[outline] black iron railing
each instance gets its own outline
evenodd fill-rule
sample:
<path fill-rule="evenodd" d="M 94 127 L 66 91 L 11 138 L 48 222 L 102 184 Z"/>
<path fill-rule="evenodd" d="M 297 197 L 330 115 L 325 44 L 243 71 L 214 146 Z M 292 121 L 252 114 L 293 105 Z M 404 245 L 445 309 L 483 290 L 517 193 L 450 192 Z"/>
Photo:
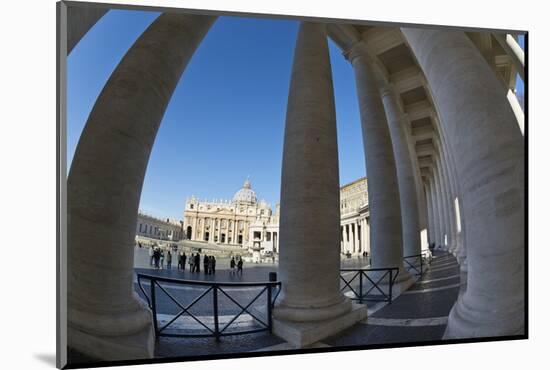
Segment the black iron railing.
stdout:
<path fill-rule="evenodd" d="M 426 252 L 422 252 L 424 253 L 408 256 L 403 257 L 404 265 L 408 272 L 412 272 L 416 275 L 421 276 L 424 272 L 424 266 L 430 262 L 430 261 Z"/>
<path fill-rule="evenodd" d="M 137 274 L 138 285 L 153 313 L 155 335 L 170 337 L 214 337 L 219 341 L 222 336 L 253 333 L 272 330 L 272 311 L 274 303 L 281 289 L 281 283 L 277 281 L 244 283 L 236 282 L 211 282 L 168 278 L 145 274 Z M 179 308 L 179 312 L 159 326 L 158 311 L 158 292 L 163 292 L 166 297 L 164 310 L 169 311 L 169 303 Z M 241 310 L 236 314 L 231 314 L 232 318 L 224 323 L 220 323 L 220 305 L 219 298 L 224 297 Z M 168 290 L 183 287 L 204 290 L 188 304 L 184 303 Z M 184 328 L 175 329 L 170 327 L 184 314 L 200 325 L 201 331 L 190 330 L 186 332 Z M 259 289 L 259 292 L 244 305 L 231 295 L 230 289 L 235 288 L 239 291 Z M 238 318 L 245 313 L 249 315 L 256 326 L 251 329 L 235 330 L 235 323 Z M 252 307 L 264 295 L 266 299 L 265 309 L 267 318 L 261 318 L 258 311 L 252 313 Z M 209 315 L 198 316 L 189 311 L 197 305 L 205 304 L 213 310 L 201 310 L 213 312 Z M 147 293 L 143 286 L 144 281 L 148 282 L 150 294 Z M 208 302 L 208 294 L 211 293 L 212 299 Z M 233 326 L 233 330 L 228 330 Z"/>
<path fill-rule="evenodd" d="M 352 299 L 361 303 L 365 301 L 375 301 L 392 303 L 393 295 L 393 286 L 400 270 L 395 266 L 394 268 L 372 268 L 362 269 L 346 268 L 340 269 L 340 277 L 344 284 L 340 291 L 348 289 L 353 293 Z M 358 281 L 358 286 L 353 283 Z M 345 278 L 351 274 L 351 278 Z"/>

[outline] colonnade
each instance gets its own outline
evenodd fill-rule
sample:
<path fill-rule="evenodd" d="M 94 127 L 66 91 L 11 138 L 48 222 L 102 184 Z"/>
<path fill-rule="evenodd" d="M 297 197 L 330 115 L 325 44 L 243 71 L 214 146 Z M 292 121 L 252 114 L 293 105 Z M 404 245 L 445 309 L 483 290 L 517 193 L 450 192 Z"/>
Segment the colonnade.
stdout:
<path fill-rule="evenodd" d="M 249 228 L 250 221 L 242 219 L 215 217 L 187 216 L 191 221 L 187 220 L 185 224 L 191 226 L 191 240 L 206 241 L 206 232 L 209 232 L 208 241 L 213 242 L 227 244 L 238 244 L 240 235 L 242 238 L 242 243 L 248 240 Z M 224 237 L 222 242 L 222 233 Z"/>
<path fill-rule="evenodd" d="M 341 253 L 361 254 L 366 251 L 370 254 L 370 229 L 368 216 L 360 216 L 354 217 L 350 220 L 342 220 L 340 231 L 341 236 L 340 249 Z"/>
<path fill-rule="evenodd" d="M 373 267 L 399 267 L 398 283 L 405 286 L 413 281 L 403 265 L 403 255 L 421 253 L 419 206 L 427 207 L 430 240 L 454 251 L 460 247 L 454 199 L 460 204 L 460 220 L 468 251 L 468 286 L 451 311 L 446 336 L 450 338 L 515 334 L 523 331 L 523 238 L 524 232 L 523 139 L 512 111 L 490 67 L 462 32 L 412 29 L 402 31 L 426 76 L 438 113 L 440 141 L 433 143 L 435 163 L 432 174 L 424 179 L 426 203 L 420 202 L 405 128 L 406 120 L 401 114 L 391 85 L 381 77 L 365 43 L 357 42 L 347 54 L 355 74 L 368 178 L 370 249 Z M 153 356 L 152 314 L 133 291 L 133 243 L 139 200 L 147 163 L 162 116 L 183 70 L 216 17 L 164 13 L 144 32 L 120 62 L 95 103 L 75 153 L 68 179 L 68 274 L 69 346 L 90 356 L 111 360 Z M 283 289 L 274 311 L 274 333 L 301 347 L 344 329 L 366 317 L 366 306 L 356 307 L 340 291 L 338 150 L 333 90 L 325 24 L 302 22 L 298 30 L 286 116 L 281 183 L 279 274 Z"/>

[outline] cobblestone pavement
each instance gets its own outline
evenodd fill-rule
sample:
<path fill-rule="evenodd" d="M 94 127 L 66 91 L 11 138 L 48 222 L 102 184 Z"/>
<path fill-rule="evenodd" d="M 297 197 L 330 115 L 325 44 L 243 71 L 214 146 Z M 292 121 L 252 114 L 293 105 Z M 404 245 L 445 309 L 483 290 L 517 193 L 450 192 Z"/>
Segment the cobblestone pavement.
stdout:
<path fill-rule="evenodd" d="M 458 295 L 460 289 L 465 287 L 460 283 L 465 280 L 465 276 L 461 277 L 456 259 L 445 252 L 435 251 L 432 265 L 416 283 L 398 297 L 390 304 L 369 304 L 369 311 L 375 310 L 368 319 L 355 325 L 351 328 L 310 347 L 362 346 L 371 344 L 406 343 L 438 340 L 442 338 L 447 322 L 447 316 Z M 212 338 L 170 338 L 162 337 L 157 341 L 156 356 L 161 357 L 192 357 L 210 354 L 221 354 L 257 351 L 281 351 L 293 349 L 289 344 L 269 333 L 261 333 L 223 337 L 219 343 Z M 257 265 L 248 267 L 242 276 L 234 276 L 224 269 L 214 276 L 184 272 L 160 270 L 154 272 L 164 276 L 183 276 L 205 280 L 228 281 L 265 281 L 268 271 L 276 271 L 276 266 Z M 228 304 L 221 312 L 220 322 L 229 320 L 241 310 Z M 162 315 L 164 322 L 179 310 L 170 308 L 169 302 L 160 302 L 160 310 L 166 314 L 166 318 Z M 201 325 L 188 318 L 181 321 L 181 325 L 199 330 Z M 237 320 L 237 327 L 255 320 L 245 314 Z M 236 294 L 243 303 L 255 293 L 252 291 Z M 206 302 L 203 306 L 197 306 L 197 312 L 205 313 L 208 309 Z M 350 267 L 357 261 L 343 261 L 343 267 Z M 173 293 L 184 300 L 184 289 Z M 265 301 L 259 306 L 258 311 L 265 310 Z"/>
<path fill-rule="evenodd" d="M 443 336 L 447 321 L 447 317 L 460 291 L 465 289 L 466 275 L 461 274 L 456 259 L 446 252 L 436 251 L 431 266 L 416 283 L 393 300 L 392 304 L 378 303 L 369 303 L 369 318 L 336 335 L 314 344 L 310 348 L 393 344 L 440 340 Z M 282 351 L 293 349 L 289 344 L 267 332 L 222 337 L 219 343 L 212 337 L 190 338 L 159 337 L 156 342 L 155 357 L 159 358 L 176 357 L 183 359 L 189 359 L 207 355 L 253 352 Z M 180 271 L 176 268 L 159 270 L 152 269 L 144 262 L 147 268 L 135 268 L 136 272 L 172 278 L 224 282 L 247 282 L 268 281 L 268 272 L 277 271 L 277 264 L 247 264 L 242 275 L 233 274 L 221 263 L 214 276 L 202 273 L 190 273 L 187 265 L 185 271 Z M 159 328 L 163 326 L 182 310 L 173 302 L 171 296 L 184 307 L 192 302 L 205 288 L 161 284 L 165 288 L 167 293 L 157 288 L 157 310 L 159 321 Z M 212 292 L 210 292 L 192 307 L 189 311 L 209 327 L 213 328 Z M 220 329 L 230 322 L 242 309 L 222 294 L 218 294 L 220 309 Z M 166 331 L 175 332 L 184 328 L 186 333 L 205 333 L 206 329 L 189 315 L 183 314 Z M 246 306 L 262 289 L 255 288 L 223 289 L 242 306 Z M 259 324 L 252 316 L 245 312 L 234 321 L 227 331 L 260 328 Z M 248 310 L 261 320 L 267 321 L 266 309 L 267 299 L 265 292 Z M 365 267 L 367 259 L 342 259 L 342 267 Z M 150 285 L 142 284 L 146 293 L 150 296 Z M 136 281 L 135 290 L 144 299 Z"/>

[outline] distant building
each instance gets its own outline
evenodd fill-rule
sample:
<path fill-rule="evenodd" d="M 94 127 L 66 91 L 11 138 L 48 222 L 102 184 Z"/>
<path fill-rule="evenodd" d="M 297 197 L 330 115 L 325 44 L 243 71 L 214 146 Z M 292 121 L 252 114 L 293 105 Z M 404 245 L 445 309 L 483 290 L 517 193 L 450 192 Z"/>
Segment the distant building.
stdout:
<path fill-rule="evenodd" d="M 341 237 L 340 248 L 342 253 L 360 254 L 365 251 L 370 252 L 370 245 L 369 243 L 370 235 L 368 197 L 367 178 L 363 177 L 341 187 L 340 192 Z"/>
<path fill-rule="evenodd" d="M 235 193 L 232 200 L 200 200 L 193 196 L 186 201 L 183 225 L 186 238 L 190 240 L 221 244 L 239 245 L 245 248 L 251 248 L 254 241 L 260 241 L 264 252 L 269 251 L 277 252 L 278 248 L 278 225 L 279 221 L 278 204 L 274 215 L 269 204 L 264 201 L 258 201 L 256 194 L 252 189 L 250 181 L 247 179 L 240 190 Z"/>
<path fill-rule="evenodd" d="M 242 188 L 236 192 L 232 200 L 200 200 L 193 196 L 187 199 L 184 214 L 183 228 L 186 239 L 218 244 L 226 244 L 239 245 L 245 248 L 251 248 L 256 244 L 260 245 L 263 253 L 269 252 L 278 253 L 279 247 L 279 207 L 277 203 L 274 213 L 267 202 L 258 200 L 249 180 L 246 180 Z M 359 254 L 365 251 L 370 251 L 369 244 L 369 220 L 367 184 L 366 176 L 342 187 L 340 195 L 341 233 L 340 252 L 344 253 Z"/>
<path fill-rule="evenodd" d="M 181 221 L 169 219 L 170 218 L 163 219 L 152 216 L 140 211 L 138 214 L 138 218 L 136 228 L 136 235 L 138 236 L 163 240 L 178 241 L 184 238 Z"/>

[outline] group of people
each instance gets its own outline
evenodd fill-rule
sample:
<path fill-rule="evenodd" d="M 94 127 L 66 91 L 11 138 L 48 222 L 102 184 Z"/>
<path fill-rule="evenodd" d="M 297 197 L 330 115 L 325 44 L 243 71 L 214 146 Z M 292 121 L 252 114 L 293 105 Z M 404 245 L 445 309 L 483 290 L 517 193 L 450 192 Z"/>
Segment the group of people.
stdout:
<path fill-rule="evenodd" d="M 216 268 L 216 258 L 213 256 L 209 256 L 205 255 L 202 260 L 203 270 L 206 275 L 215 274 Z M 189 264 L 189 268 L 192 273 L 196 272 L 200 272 L 201 258 L 200 253 L 192 254 L 191 255 L 188 262 Z M 186 261 L 182 261 L 184 265 Z"/>
<path fill-rule="evenodd" d="M 242 276 L 243 266 L 243 262 L 242 257 L 238 256 L 237 257 L 237 261 L 233 255 L 230 262 L 230 274 L 240 273 Z M 235 269 L 235 268 L 237 268 L 236 272 Z"/>
<path fill-rule="evenodd" d="M 164 264 L 166 260 L 166 268 L 171 270 L 172 258 L 172 254 L 170 250 L 165 253 L 164 249 L 157 247 L 151 247 L 149 250 L 150 261 L 150 265 L 155 267 L 157 269 L 164 269 Z"/>
<path fill-rule="evenodd" d="M 189 271 L 193 273 L 197 272 L 200 273 L 202 264 L 205 275 L 215 274 L 216 270 L 216 258 L 212 255 L 204 255 L 201 262 L 201 257 L 200 253 L 193 253 L 188 257 L 183 250 L 177 254 L 177 269 L 184 271 L 187 263 L 189 266 Z M 170 249 L 166 250 L 157 246 L 153 246 L 149 249 L 150 265 L 155 267 L 155 269 L 164 269 L 166 263 L 166 269 L 171 269 L 173 253 Z M 243 270 L 243 260 L 241 256 L 232 256 L 230 262 L 230 274 L 242 274 Z"/>

